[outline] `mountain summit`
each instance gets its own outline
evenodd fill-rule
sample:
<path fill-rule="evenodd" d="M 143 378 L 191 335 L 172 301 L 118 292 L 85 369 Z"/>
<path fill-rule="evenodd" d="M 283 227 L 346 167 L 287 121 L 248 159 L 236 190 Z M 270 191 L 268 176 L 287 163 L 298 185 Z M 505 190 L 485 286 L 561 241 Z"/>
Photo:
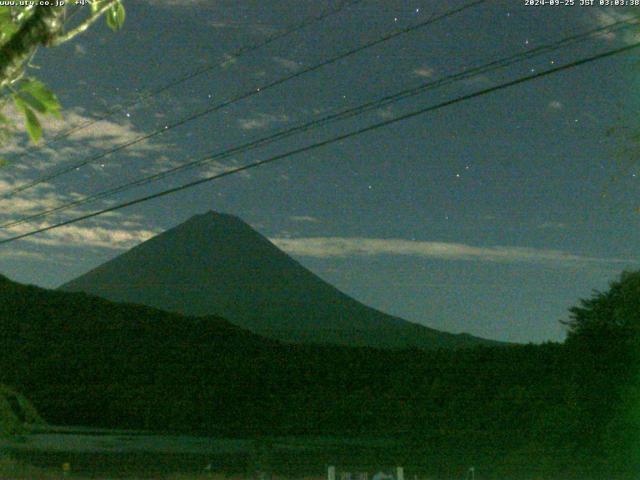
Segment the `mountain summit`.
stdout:
<path fill-rule="evenodd" d="M 210 212 L 190 218 L 185 222 L 137 246 L 61 287 L 68 291 L 82 291 L 114 301 L 136 303 L 190 315 L 219 315 L 240 326 L 265 336 L 291 342 L 318 343 L 380 347 L 454 348 L 492 342 L 463 334 L 456 335 L 435 330 L 392 316 L 366 306 L 336 289 L 305 268 L 240 219 L 232 215 Z"/>

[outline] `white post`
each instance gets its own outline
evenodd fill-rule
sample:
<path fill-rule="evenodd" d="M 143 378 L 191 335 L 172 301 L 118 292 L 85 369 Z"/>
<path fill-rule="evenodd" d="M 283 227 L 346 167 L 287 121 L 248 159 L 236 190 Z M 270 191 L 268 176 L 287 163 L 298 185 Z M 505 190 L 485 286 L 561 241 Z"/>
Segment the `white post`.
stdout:
<path fill-rule="evenodd" d="M 335 466 L 328 466 L 327 479 L 328 480 L 336 480 L 335 470 Z"/>
<path fill-rule="evenodd" d="M 404 472 L 403 467 L 397 467 L 396 472 L 396 480 L 404 480 Z"/>

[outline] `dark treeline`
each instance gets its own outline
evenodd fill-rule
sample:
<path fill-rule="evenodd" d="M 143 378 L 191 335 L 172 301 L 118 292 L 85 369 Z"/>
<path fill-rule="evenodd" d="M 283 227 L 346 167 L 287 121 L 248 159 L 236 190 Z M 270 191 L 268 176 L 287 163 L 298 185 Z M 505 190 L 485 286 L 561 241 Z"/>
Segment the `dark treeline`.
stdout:
<path fill-rule="evenodd" d="M 474 464 L 487 475 L 538 478 L 550 475 L 566 478 L 600 479 L 631 478 L 639 471 L 638 329 L 640 313 L 640 274 L 626 274 L 605 293 L 596 294 L 572 310 L 565 344 L 481 347 L 459 350 L 390 350 L 283 344 L 246 332 L 217 317 L 191 318 L 139 306 L 116 304 L 82 294 L 49 291 L 0 279 L 0 380 L 26 395 L 50 423 L 149 429 L 251 437 L 289 435 L 383 436 L 396 438 L 403 447 L 389 454 L 405 464 L 419 458 L 432 474 L 444 476 Z"/>

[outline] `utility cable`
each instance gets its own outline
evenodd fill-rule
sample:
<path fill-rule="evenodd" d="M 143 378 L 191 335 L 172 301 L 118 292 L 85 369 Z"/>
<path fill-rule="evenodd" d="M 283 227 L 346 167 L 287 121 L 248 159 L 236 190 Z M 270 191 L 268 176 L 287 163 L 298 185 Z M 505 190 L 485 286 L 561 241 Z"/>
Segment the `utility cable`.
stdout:
<path fill-rule="evenodd" d="M 353 0 L 349 2 L 344 2 L 337 7 L 314 17 L 308 17 L 296 25 L 283 31 L 270 36 L 263 41 L 256 44 L 241 47 L 229 55 L 224 62 L 205 65 L 189 73 L 152 90 L 138 99 L 124 105 L 116 105 L 108 109 L 100 115 L 64 130 L 45 142 L 28 148 L 13 160 L 16 160 L 28 155 L 32 155 L 38 151 L 61 140 L 66 138 L 77 132 L 85 129 L 124 110 L 131 109 L 154 97 L 159 95 L 170 89 L 199 76 L 209 72 L 231 60 L 235 60 L 241 57 L 297 32 L 312 24 L 339 13 L 346 8 L 360 3 L 365 0 Z M 73 16 L 80 8 L 72 12 Z"/>
<path fill-rule="evenodd" d="M 620 21 L 559 40 L 551 44 L 541 45 L 536 48 L 517 53 L 505 58 L 493 61 L 437 80 L 424 83 L 416 87 L 395 93 L 294 127 L 290 127 L 269 135 L 218 153 L 213 153 L 199 159 L 176 166 L 88 196 L 2 224 L 0 228 L 7 228 L 25 223 L 82 205 L 140 186 L 162 179 L 180 172 L 195 168 L 212 161 L 225 159 L 275 142 L 299 133 L 342 120 L 370 111 L 381 108 L 432 89 L 441 87 L 460 80 L 467 79 L 541 55 L 551 52 L 598 34 L 604 31 L 611 32 L 636 25 L 639 22 Z"/>
<path fill-rule="evenodd" d="M 448 100 L 435 105 L 420 109 L 337 136 L 255 162 L 227 171 L 206 177 L 175 187 L 125 202 L 97 211 L 1 240 L 0 244 L 5 244 L 40 233 L 52 230 L 107 213 L 165 196 L 222 178 L 281 160 L 293 156 L 310 151 L 397 123 L 452 105 L 541 78 L 589 63 L 633 50 L 640 47 L 640 41 L 626 46 L 611 50 L 537 73 L 529 75 L 494 86 Z"/>
<path fill-rule="evenodd" d="M 80 161 L 62 168 L 57 171 L 44 176 L 22 185 L 0 195 L 0 199 L 10 197 L 17 193 L 30 189 L 40 184 L 54 179 L 88 164 L 100 160 L 113 153 L 120 151 L 143 141 L 153 138 L 166 132 L 238 102 L 258 94 L 301 76 L 337 62 L 364 50 L 388 41 L 402 35 L 419 29 L 438 21 L 452 16 L 488 1 L 489 0 L 475 0 L 475 1 L 460 7 L 435 16 L 424 22 L 401 29 L 321 62 L 257 88 L 252 89 L 238 96 L 202 110 L 151 132 L 121 144 L 97 155 Z"/>

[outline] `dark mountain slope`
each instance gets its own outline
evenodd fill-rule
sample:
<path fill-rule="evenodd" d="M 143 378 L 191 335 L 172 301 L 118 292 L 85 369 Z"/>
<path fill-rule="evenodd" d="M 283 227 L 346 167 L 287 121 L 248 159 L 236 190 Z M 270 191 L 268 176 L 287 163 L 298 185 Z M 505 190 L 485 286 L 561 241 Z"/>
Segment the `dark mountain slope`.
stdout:
<path fill-rule="evenodd" d="M 480 347 L 456 350 L 391 350 L 308 345 L 288 345 L 249 333 L 217 317 L 187 317 L 141 306 L 114 303 L 81 293 L 53 291 L 21 285 L 0 277 L 0 382 L 24 394 L 49 423 L 60 424 L 200 432 L 211 435 L 256 436 L 272 435 L 383 436 L 401 440 L 403 447 L 393 450 L 393 461 L 403 464 L 418 459 L 435 475 L 444 478 L 456 476 L 471 465 L 496 474 L 491 478 L 515 478 L 512 472 L 523 471 L 529 479 L 542 471 L 573 460 L 565 455 L 582 426 L 573 420 L 574 400 L 565 348 L 559 345 Z"/>
<path fill-rule="evenodd" d="M 189 389 L 179 390 L 182 384 L 198 384 L 197 378 L 205 378 L 218 386 L 232 383 L 235 375 L 239 375 L 243 384 L 251 384 L 255 379 L 247 360 L 253 352 L 279 348 L 279 344 L 244 330 L 220 318 L 211 316 L 192 318 L 143 306 L 114 303 L 82 293 L 59 292 L 17 284 L 0 275 L 0 381 L 13 386 L 32 399 L 47 420 L 54 422 L 84 424 L 126 425 L 135 419 L 140 427 L 141 406 L 156 401 L 160 412 L 179 403 Z M 185 416 L 190 412 L 184 412 L 176 421 L 186 423 Z M 243 372 L 236 371 L 235 366 L 245 365 Z M 167 426 L 176 424 L 167 420 Z"/>
<path fill-rule="evenodd" d="M 190 315 L 219 315 L 238 325 L 260 334 L 285 341 L 381 347 L 451 348 L 494 343 L 467 335 L 456 335 L 438 331 L 391 316 L 364 305 L 339 291 L 302 266 L 237 217 L 210 212 L 198 216 L 145 242 L 61 287 L 65 291 L 82 291 L 108 299 L 142 304 Z"/>

